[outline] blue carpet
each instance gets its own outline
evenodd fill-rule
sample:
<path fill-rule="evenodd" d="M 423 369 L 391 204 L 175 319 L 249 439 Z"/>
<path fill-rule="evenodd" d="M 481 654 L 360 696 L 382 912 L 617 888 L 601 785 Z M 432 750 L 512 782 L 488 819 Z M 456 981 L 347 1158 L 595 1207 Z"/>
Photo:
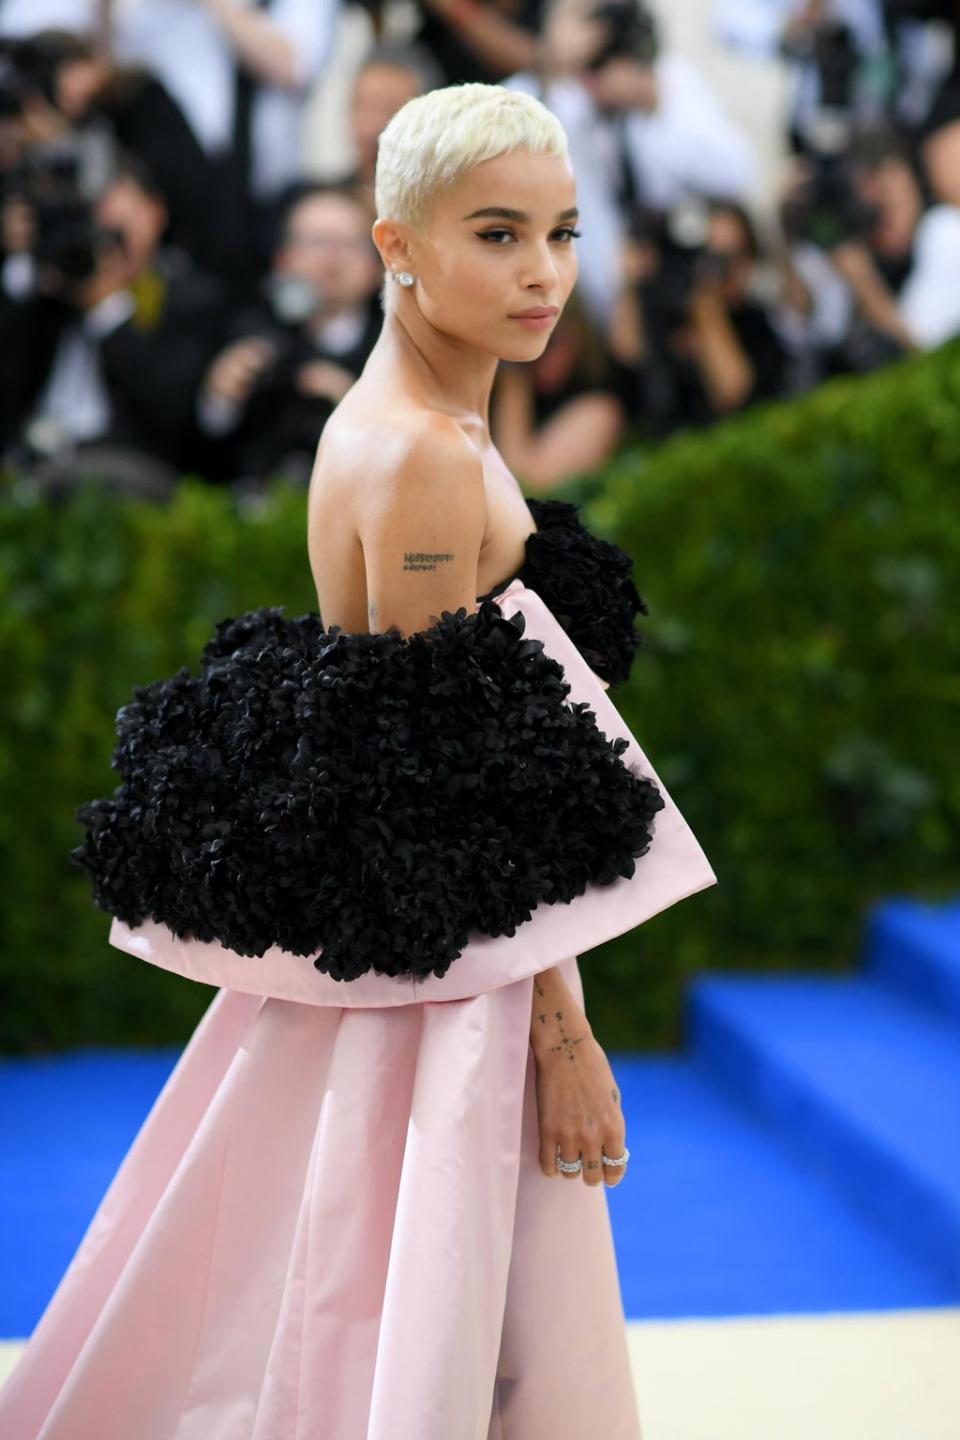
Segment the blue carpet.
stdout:
<path fill-rule="evenodd" d="M 0 1339 L 28 1336 L 63 1273 L 118 1166 L 180 1053 L 170 1048 L 162 1050 L 121 1050 L 83 1049 L 47 1057 L 9 1058 L 0 1062 Z"/>

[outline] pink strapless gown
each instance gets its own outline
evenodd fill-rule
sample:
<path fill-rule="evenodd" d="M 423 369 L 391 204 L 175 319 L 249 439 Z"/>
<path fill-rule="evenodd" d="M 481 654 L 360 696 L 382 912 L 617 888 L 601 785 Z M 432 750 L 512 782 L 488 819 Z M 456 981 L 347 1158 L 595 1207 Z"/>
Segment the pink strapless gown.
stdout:
<path fill-rule="evenodd" d="M 533 974 L 558 964 L 578 1003 L 584 998 L 576 956 L 717 881 L 705 855 L 595 675 L 536 593 L 515 579 L 498 598 L 507 616 L 522 608 L 527 630 L 564 666 L 573 701 L 588 700 L 605 735 L 630 740 L 621 760 L 657 780 L 666 803 L 633 878 L 589 889 L 568 905 L 541 906 L 513 937 L 474 937 L 443 977 L 415 983 L 370 973 L 348 983 L 333 981 L 303 958 L 273 948 L 258 960 L 206 943 L 179 941 L 163 925 L 111 923 L 110 943 L 151 963 L 220 987 L 140 1129 L 0 1397 L 1 1440 L 585 1440 L 638 1440 L 640 1433 L 605 1188 L 541 1174 L 530 1026 Z"/>

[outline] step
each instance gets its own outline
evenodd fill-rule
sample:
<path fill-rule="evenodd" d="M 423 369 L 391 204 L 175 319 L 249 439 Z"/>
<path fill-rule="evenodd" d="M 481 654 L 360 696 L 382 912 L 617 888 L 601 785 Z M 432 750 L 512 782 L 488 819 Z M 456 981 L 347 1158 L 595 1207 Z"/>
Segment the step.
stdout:
<path fill-rule="evenodd" d="M 701 976 L 688 990 L 686 1016 L 694 1052 L 729 1088 L 779 1127 L 783 1137 L 836 1183 L 850 1199 L 920 1261 L 934 1267 L 952 1285 L 960 1284 L 960 1040 L 954 1023 L 872 976 L 734 976 L 726 974 Z"/>
<path fill-rule="evenodd" d="M 782 1127 L 757 1115 L 719 1084 L 703 1065 L 685 1056 L 652 1057 L 613 1053 L 609 1058 L 622 1092 L 631 1158 L 626 1178 L 607 1192 L 626 1314 L 629 1320 L 861 1311 L 957 1305 L 960 1289 L 898 1246 L 882 1229 L 852 1206 L 832 1181 L 783 1140 Z"/>
<path fill-rule="evenodd" d="M 868 914 L 864 956 L 866 970 L 902 989 L 917 999 L 926 1001 L 960 1023 L 960 899 L 936 905 L 921 903 L 906 897 L 893 897 L 874 906 Z"/>
<path fill-rule="evenodd" d="M 956 1287 L 903 1251 L 845 1200 L 833 1184 L 785 1144 L 778 1127 L 758 1117 L 717 1085 L 706 1069 L 686 1056 L 651 1057 L 610 1052 L 611 1064 L 623 1094 L 631 1161 L 624 1181 L 605 1192 L 613 1224 L 626 1316 L 633 1320 L 883 1310 L 948 1306 L 960 1300 Z M 176 1061 L 176 1049 L 77 1052 L 40 1058 L 9 1058 L 0 1063 L 0 1273 L 0 1338 L 25 1339 L 41 1314 L 128 1146 Z"/>

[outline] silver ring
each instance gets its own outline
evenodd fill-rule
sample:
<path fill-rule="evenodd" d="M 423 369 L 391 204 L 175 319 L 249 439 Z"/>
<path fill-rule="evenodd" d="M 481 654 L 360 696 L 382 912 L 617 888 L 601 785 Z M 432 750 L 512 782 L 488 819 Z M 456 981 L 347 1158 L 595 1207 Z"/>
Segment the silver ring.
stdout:
<path fill-rule="evenodd" d="M 558 1147 L 556 1162 L 558 1169 L 566 1173 L 576 1173 L 582 1170 L 582 1158 L 572 1161 L 564 1161 L 560 1156 Z"/>
<path fill-rule="evenodd" d="M 623 1156 L 613 1159 L 602 1153 L 602 1163 L 614 1167 L 625 1165 L 630 1157 L 630 1153 L 625 1145 Z"/>

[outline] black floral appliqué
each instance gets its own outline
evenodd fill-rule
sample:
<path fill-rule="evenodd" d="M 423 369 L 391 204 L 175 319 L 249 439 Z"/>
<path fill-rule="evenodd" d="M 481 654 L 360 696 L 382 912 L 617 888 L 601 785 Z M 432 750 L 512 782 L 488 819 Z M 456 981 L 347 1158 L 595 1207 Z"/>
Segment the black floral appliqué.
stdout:
<path fill-rule="evenodd" d="M 653 780 L 631 770 L 620 757 L 628 742 L 606 739 L 586 702 L 571 703 L 563 669 L 536 639 L 523 639 L 523 612 L 509 619 L 489 600 L 474 613 L 445 611 L 430 628 L 404 638 L 396 628 L 372 635 L 324 628 L 318 614 L 288 618 L 275 606 L 221 621 L 202 652 L 199 675 L 187 669 L 139 688 L 118 712 L 113 767 L 122 777 L 112 796 L 83 803 L 75 812 L 87 835 L 69 858 L 91 876 L 94 902 L 132 927 L 154 919 L 182 938 L 217 941 L 243 955 L 260 957 L 272 944 L 296 955 L 314 955 L 316 968 L 345 981 L 373 971 L 398 976 L 443 975 L 474 932 L 511 936 L 539 904 L 567 903 L 591 885 L 631 876 L 651 842 L 654 818 L 665 802 Z"/>
<path fill-rule="evenodd" d="M 527 503 L 538 529 L 527 538 L 525 561 L 518 572 L 480 598 L 487 599 L 500 592 L 511 579 L 519 578 L 541 597 L 594 671 L 613 688 L 628 680 L 634 657 L 644 641 L 635 624 L 636 615 L 650 613 L 632 578 L 633 560 L 621 546 L 593 534 L 580 520 L 578 504 L 555 499 L 528 497 Z"/>

